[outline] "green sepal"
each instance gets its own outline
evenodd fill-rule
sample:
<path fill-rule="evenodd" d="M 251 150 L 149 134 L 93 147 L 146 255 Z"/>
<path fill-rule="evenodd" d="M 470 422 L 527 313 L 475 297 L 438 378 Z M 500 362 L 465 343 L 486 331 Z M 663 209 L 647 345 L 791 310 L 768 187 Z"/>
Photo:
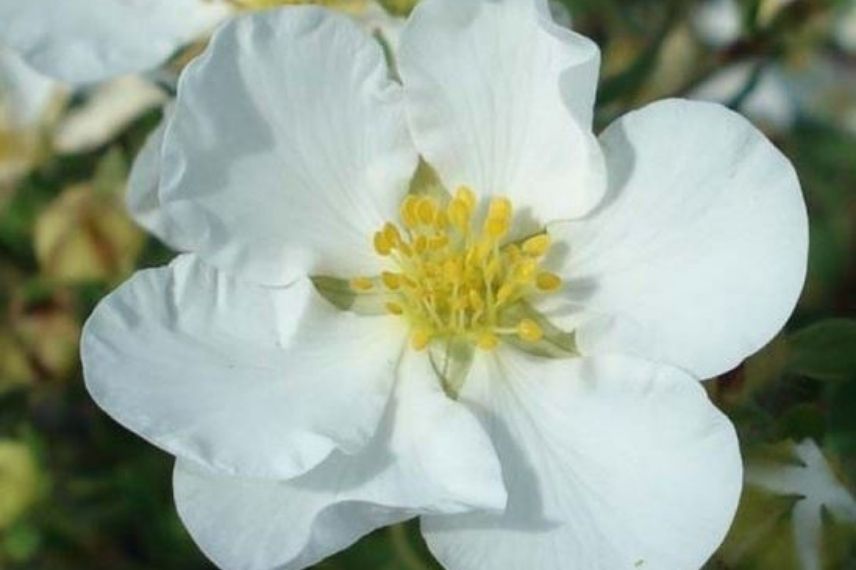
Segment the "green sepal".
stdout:
<path fill-rule="evenodd" d="M 457 399 L 471 367 L 475 351 L 475 347 L 469 338 L 461 337 L 455 337 L 442 342 L 432 343 L 429 349 L 429 358 L 432 366 L 448 396 L 453 399 Z"/>
<path fill-rule="evenodd" d="M 347 311 L 366 316 L 375 316 L 389 314 L 386 304 L 392 300 L 389 294 L 384 290 L 380 278 L 373 278 L 373 289 L 363 292 L 357 292 L 352 289 L 348 280 L 333 277 L 321 276 L 316 276 L 310 278 L 317 291 L 328 301 L 340 310 Z"/>
<path fill-rule="evenodd" d="M 408 193 L 417 196 L 425 196 L 433 198 L 444 204 L 451 200 L 451 193 L 444 185 L 433 167 L 420 157 L 418 166 L 411 180 Z"/>
<path fill-rule="evenodd" d="M 401 17 L 405 17 L 409 15 L 418 2 L 418 0 L 378 0 L 379 4 L 391 15 Z"/>
<path fill-rule="evenodd" d="M 542 339 L 537 342 L 526 341 L 514 335 L 503 335 L 502 339 L 520 350 L 540 357 L 560 359 L 565 358 L 572 358 L 580 356 L 576 341 L 575 334 L 567 332 L 557 327 L 546 317 L 524 301 L 519 301 L 513 305 L 503 310 L 500 319 L 500 325 L 505 328 L 516 327 L 519 322 L 524 319 L 531 319 L 541 328 L 544 334 Z"/>

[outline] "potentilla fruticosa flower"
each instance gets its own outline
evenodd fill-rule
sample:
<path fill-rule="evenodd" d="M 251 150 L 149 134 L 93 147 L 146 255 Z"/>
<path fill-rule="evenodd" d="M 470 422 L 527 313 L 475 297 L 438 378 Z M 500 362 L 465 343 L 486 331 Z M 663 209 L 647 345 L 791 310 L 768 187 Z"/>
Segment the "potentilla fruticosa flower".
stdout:
<path fill-rule="evenodd" d="M 205 54 L 185 71 L 171 118 L 149 142 L 132 176 L 132 209 L 168 243 L 186 252 L 168 266 L 142 271 L 103 301 L 86 324 L 82 349 L 86 383 L 95 400 L 119 422 L 177 457 L 174 482 L 177 511 L 199 546 L 220 568 L 253 570 L 303 568 L 345 547 L 377 527 L 418 516 L 431 551 L 450 570 L 699 568 L 724 538 L 739 499 L 742 471 L 736 435 L 729 421 L 711 404 L 698 380 L 727 371 L 771 339 L 791 313 L 806 273 L 807 222 L 798 180 L 788 160 L 742 117 L 716 104 L 669 100 L 634 111 L 595 137 L 591 127 L 600 53 L 591 41 L 554 24 L 541 0 L 425 0 L 411 13 L 397 55 L 398 80 L 392 79 L 380 45 L 347 18 L 319 8 L 291 8 L 248 15 L 219 30 Z"/>
<path fill-rule="evenodd" d="M 389 42 L 396 42 L 401 19 L 390 14 L 373 0 L 26 0 L 0 0 L 0 44 L 19 52 L 29 65 L 44 74 L 76 85 L 99 82 L 125 74 L 149 71 L 162 64 L 180 49 L 204 38 L 221 22 L 248 12 L 292 5 L 316 4 L 349 13 L 373 32 L 383 33 Z"/>

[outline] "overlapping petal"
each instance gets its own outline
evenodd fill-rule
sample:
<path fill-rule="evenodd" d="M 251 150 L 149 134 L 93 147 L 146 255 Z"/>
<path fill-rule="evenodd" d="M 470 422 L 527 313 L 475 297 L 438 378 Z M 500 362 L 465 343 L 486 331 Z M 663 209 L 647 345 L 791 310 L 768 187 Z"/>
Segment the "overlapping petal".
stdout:
<path fill-rule="evenodd" d="M 599 210 L 583 221 L 550 225 L 550 234 L 567 245 L 564 257 L 557 262 L 566 281 L 559 307 L 552 307 L 551 316 L 569 328 L 577 328 L 581 348 L 586 352 L 611 351 L 633 352 L 680 366 L 705 379 L 728 370 L 761 347 L 779 331 L 793 310 L 804 282 L 807 254 L 807 217 L 799 182 L 791 164 L 764 136 L 742 117 L 716 104 L 671 100 L 654 104 L 621 118 L 601 136 L 609 171 L 610 191 Z"/>
<path fill-rule="evenodd" d="M 164 111 L 164 118 L 155 130 L 151 132 L 135 158 L 128 181 L 128 189 L 126 203 L 129 212 L 137 223 L 175 251 L 193 252 L 200 246 L 194 242 L 194 235 L 186 233 L 183 225 L 169 216 L 169 212 L 161 206 L 159 190 L 162 169 L 161 160 L 161 152 L 168 123 L 174 111 L 174 105 L 167 105 Z"/>
<path fill-rule="evenodd" d="M 306 475 L 290 481 L 262 481 L 209 475 L 179 461 L 175 474 L 175 495 L 179 513 L 198 544 L 214 562 L 224 569 L 285 570 L 304 568 L 347 546 L 375 528 L 410 518 L 421 513 L 446 514 L 478 509 L 501 511 L 506 501 L 499 464 L 486 433 L 466 407 L 447 398 L 424 356 L 411 353 L 403 359 L 394 398 L 373 441 L 361 453 L 351 456 L 338 453 Z"/>
<path fill-rule="evenodd" d="M 371 248 L 371 234 L 386 221 L 394 217 L 418 160 L 407 133 L 400 87 L 390 79 L 381 46 L 347 17 L 309 6 L 260 13 L 238 19 L 218 32 L 206 54 L 187 69 L 180 84 L 176 110 L 163 142 L 163 172 L 159 202 L 199 247 L 198 253 L 215 265 L 235 271 L 260 282 L 286 284 L 306 273 L 347 276 L 378 273 L 379 259 Z"/>
<path fill-rule="evenodd" d="M 96 82 L 123 74 L 148 70 L 158 65 L 180 47 L 210 30 L 232 10 L 225 2 L 198 0 L 157 0 L 135 1 L 99 0 L 0 0 L 0 41 L 22 54 L 28 63 L 46 75 L 75 84 Z"/>
<path fill-rule="evenodd" d="M 710 403 L 700 385 L 680 370 L 617 356 L 591 359 L 546 360 L 505 349 L 493 359 L 477 362 L 464 390 L 463 399 L 479 412 L 496 445 L 503 466 L 509 501 L 505 514 L 476 513 L 423 519 L 423 530 L 431 550 L 448 570 L 517 570 L 521 568 L 607 570 L 644 568 L 699 569 L 725 536 L 740 496 L 742 467 L 735 432 L 726 418 Z"/>
<path fill-rule="evenodd" d="M 600 58 L 597 46 L 585 38 L 555 25 L 550 18 L 547 3 L 539 0 L 425 0 L 417 6 L 402 35 L 397 64 L 405 87 L 409 123 L 418 149 L 436 169 L 447 186 L 468 185 L 481 194 L 506 194 L 539 222 L 576 217 L 592 209 L 604 191 L 603 158 L 591 131 L 591 120 Z"/>
<path fill-rule="evenodd" d="M 372 437 L 387 405 L 403 343 L 400 325 L 390 317 L 368 318 L 338 311 L 321 298 L 306 279 L 286 288 L 263 288 L 241 283 L 199 262 L 194 256 L 181 256 L 168 267 L 141 272 L 101 302 L 86 324 L 82 341 L 82 356 L 87 387 L 97 403 L 119 422 L 165 450 L 219 472 L 269 478 L 295 477 L 318 464 L 336 448 L 355 453 Z"/>

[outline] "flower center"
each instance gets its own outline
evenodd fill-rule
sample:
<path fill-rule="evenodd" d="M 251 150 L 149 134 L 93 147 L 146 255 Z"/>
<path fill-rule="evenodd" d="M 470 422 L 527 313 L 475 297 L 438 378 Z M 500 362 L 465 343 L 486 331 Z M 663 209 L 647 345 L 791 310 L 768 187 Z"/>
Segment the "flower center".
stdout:
<path fill-rule="evenodd" d="M 374 251 L 392 262 L 393 271 L 384 271 L 379 278 L 359 277 L 350 281 L 350 288 L 357 293 L 368 293 L 382 287 L 388 295 L 387 312 L 405 318 L 411 326 L 411 346 L 420 351 L 436 339 L 465 338 L 486 351 L 497 347 L 501 335 L 515 335 L 526 341 L 537 342 L 544 336 L 541 327 L 533 320 L 524 318 L 512 324 L 503 315 L 504 311 L 530 295 L 554 292 L 561 286 L 561 278 L 539 266 L 551 246 L 549 235 L 542 233 L 518 242 L 503 243 L 509 232 L 513 214 L 512 203 L 505 197 L 495 197 L 490 201 L 484 216 L 475 217 L 476 197 L 470 189 L 461 186 L 452 199 L 442 202 L 432 197 L 409 195 L 400 207 L 401 227 L 388 221 L 373 237 Z"/>

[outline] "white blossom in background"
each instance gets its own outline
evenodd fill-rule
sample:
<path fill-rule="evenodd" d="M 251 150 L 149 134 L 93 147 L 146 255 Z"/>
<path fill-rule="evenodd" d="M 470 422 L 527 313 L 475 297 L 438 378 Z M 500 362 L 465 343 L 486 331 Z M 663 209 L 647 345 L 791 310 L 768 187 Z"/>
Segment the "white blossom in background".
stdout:
<path fill-rule="evenodd" d="M 93 88 L 77 88 L 51 79 L 33 70 L 15 52 L 0 48 L 0 183 L 10 183 L 26 174 L 42 159 L 54 153 L 71 154 L 90 151 L 112 140 L 130 124 L 148 110 L 162 105 L 167 100 L 163 91 L 140 76 L 127 76 L 114 79 Z M 69 100 L 74 95 L 83 102 L 70 109 Z"/>
<path fill-rule="evenodd" d="M 856 501 L 849 491 L 837 477 L 814 441 L 808 439 L 795 446 L 794 453 L 803 465 L 787 465 L 767 463 L 749 463 L 745 476 L 747 483 L 777 494 L 800 496 L 792 512 L 792 530 L 802 570 L 818 570 L 822 569 L 822 513 L 825 508 L 840 522 L 856 523 Z"/>
<path fill-rule="evenodd" d="M 774 131 L 785 131 L 792 128 L 801 115 L 811 115 L 831 120 L 856 134 L 856 72 L 847 64 L 819 53 L 795 62 L 784 61 L 765 66 L 760 72 L 751 91 L 740 104 L 740 111 L 765 128 Z M 737 41 L 742 33 L 741 12 L 740 4 L 735 0 L 709 0 L 699 4 L 692 15 L 693 26 L 699 38 L 710 47 L 723 48 Z M 759 66 L 759 59 L 734 63 L 719 70 L 695 88 L 688 96 L 693 99 L 723 103 L 729 103 L 747 87 Z M 856 10 L 846 4 L 832 15 L 835 21 L 832 40 L 844 50 L 848 49 L 848 38 L 855 35 L 851 32 L 848 36 L 848 20 L 856 19 L 853 15 Z M 759 19 L 769 19 L 794 0 L 770 0 L 762 3 L 759 15 Z"/>
<path fill-rule="evenodd" d="M 25 174 L 36 164 L 42 151 L 42 134 L 54 120 L 64 97 L 64 91 L 53 81 L 35 72 L 22 62 L 17 55 L 0 47 L 0 186 L 10 184 Z"/>
<path fill-rule="evenodd" d="M 553 23 L 546 0 L 425 0 L 411 13 L 395 59 L 401 82 L 392 79 L 380 45 L 350 19 L 325 9 L 302 7 L 252 14 L 225 25 L 182 76 L 174 109 L 140 154 L 131 181 L 131 207 L 143 224 L 181 253 L 170 266 L 141 271 L 100 303 L 86 324 L 81 349 L 87 387 L 95 400 L 117 421 L 177 457 L 174 480 L 177 512 L 201 549 L 222 569 L 284 570 L 308 567 L 381 526 L 419 516 L 430 550 L 449 570 L 700 568 L 723 539 L 738 503 L 743 472 L 735 432 L 697 381 L 729 370 L 775 335 L 792 311 L 805 277 L 808 223 L 798 181 L 788 160 L 745 119 L 718 105 L 669 99 L 626 115 L 597 138 L 591 128 L 600 57 L 594 43 Z M 419 168 L 415 193 L 408 193 L 420 158 L 437 172 L 437 182 Z"/>
<path fill-rule="evenodd" d="M 317 3 L 346 10 L 372 30 L 383 32 L 393 42 L 399 31 L 402 20 L 388 14 L 372 0 L 241 0 L 0 0 L 0 45 L 4 44 L 20 53 L 28 64 L 45 75 L 76 85 L 100 82 L 123 75 L 148 71 L 158 67 L 181 48 L 207 37 L 217 25 L 244 12 L 292 4 Z"/>

